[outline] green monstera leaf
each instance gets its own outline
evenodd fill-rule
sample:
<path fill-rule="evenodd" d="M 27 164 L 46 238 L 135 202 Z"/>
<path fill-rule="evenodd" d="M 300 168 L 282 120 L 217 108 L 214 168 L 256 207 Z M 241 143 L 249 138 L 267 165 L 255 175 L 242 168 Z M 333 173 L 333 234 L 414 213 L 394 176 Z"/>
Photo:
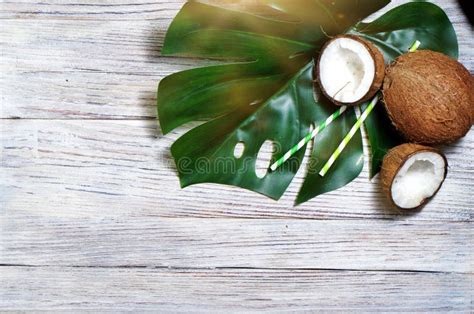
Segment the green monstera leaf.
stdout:
<path fill-rule="evenodd" d="M 358 22 L 387 4 L 389 0 L 261 0 L 266 9 L 276 11 L 270 17 L 247 12 L 230 10 L 193 1 L 187 2 L 172 23 L 167 33 L 161 54 L 166 55 L 224 60 L 229 63 L 188 70 L 168 76 L 160 82 L 158 93 L 158 112 L 161 128 L 165 134 L 190 121 L 204 120 L 208 121 L 185 134 L 172 145 L 171 151 L 176 163 L 182 187 L 200 183 L 216 183 L 237 186 L 263 194 L 274 199 L 280 199 L 303 163 L 304 148 L 275 172 L 269 172 L 262 178 L 257 175 L 255 169 L 259 152 L 265 141 L 273 141 L 275 148 L 272 159 L 276 160 L 311 130 L 313 125 L 324 120 L 337 109 L 314 89 L 313 75 L 314 58 L 329 36 L 347 32 L 358 33 L 382 46 L 388 61 L 410 44 L 412 37 L 420 34 L 417 26 L 408 26 L 409 22 L 388 30 L 396 21 L 385 24 L 383 19 L 397 10 L 410 17 L 412 8 L 393 10 L 373 23 L 365 24 Z M 359 175 L 363 166 L 362 138 L 359 131 L 325 178 L 318 176 L 319 169 L 356 120 L 354 109 L 350 109 L 316 138 L 305 180 L 296 202 L 302 203 L 316 196 L 344 186 Z M 384 125 L 367 123 L 368 127 L 377 137 Z M 243 145 L 243 153 L 237 156 L 234 152 L 238 145 Z M 379 139 L 382 147 L 389 141 L 382 134 Z M 388 33 L 397 31 L 401 32 L 393 38 Z M 421 40 L 429 39 L 430 29 Z"/>

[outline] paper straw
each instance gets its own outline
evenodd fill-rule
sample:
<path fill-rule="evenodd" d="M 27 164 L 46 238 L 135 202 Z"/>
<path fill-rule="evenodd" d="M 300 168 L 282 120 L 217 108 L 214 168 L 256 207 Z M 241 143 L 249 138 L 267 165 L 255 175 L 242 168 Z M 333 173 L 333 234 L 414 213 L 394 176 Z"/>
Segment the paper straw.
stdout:
<path fill-rule="evenodd" d="M 306 135 L 300 142 L 291 149 L 282 157 L 270 166 L 271 171 L 275 171 L 277 169 L 289 159 L 298 151 L 303 147 L 322 131 L 336 119 L 340 116 L 347 110 L 347 106 L 343 106 L 339 109 L 311 132 Z"/>
<path fill-rule="evenodd" d="M 335 151 L 331 156 L 318 175 L 324 177 L 347 145 L 360 128 L 362 124 L 367 118 L 372 111 L 379 100 L 379 95 L 377 95 L 371 102 L 367 108 L 361 116 L 354 125 L 350 131 L 343 140 Z"/>
<path fill-rule="evenodd" d="M 414 44 L 410 47 L 409 52 L 414 52 L 420 47 L 421 43 L 420 41 L 416 40 Z"/>
<path fill-rule="evenodd" d="M 357 121 L 350 131 L 343 140 L 339 146 L 336 150 L 331 156 L 322 169 L 319 174 L 320 176 L 324 177 L 340 155 L 350 141 L 360 128 L 362 124 L 373 110 L 377 103 L 379 99 L 379 95 L 376 95 L 369 105 Z M 416 40 L 410 48 L 409 47 L 409 52 L 414 52 L 420 47 L 421 43 L 420 41 Z"/>

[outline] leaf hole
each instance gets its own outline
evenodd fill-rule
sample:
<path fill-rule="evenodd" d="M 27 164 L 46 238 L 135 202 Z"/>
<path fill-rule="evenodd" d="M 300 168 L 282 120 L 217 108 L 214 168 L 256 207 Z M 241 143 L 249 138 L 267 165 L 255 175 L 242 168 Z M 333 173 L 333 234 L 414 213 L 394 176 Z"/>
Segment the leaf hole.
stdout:
<path fill-rule="evenodd" d="M 234 156 L 236 159 L 240 159 L 243 155 L 245 150 L 245 144 L 242 142 L 238 142 L 235 147 L 234 150 Z"/>
<path fill-rule="evenodd" d="M 262 179 L 263 178 L 267 175 L 269 168 L 271 164 L 272 157 L 274 150 L 274 143 L 268 140 L 264 142 L 259 151 L 255 165 L 255 172 L 258 178 Z"/>

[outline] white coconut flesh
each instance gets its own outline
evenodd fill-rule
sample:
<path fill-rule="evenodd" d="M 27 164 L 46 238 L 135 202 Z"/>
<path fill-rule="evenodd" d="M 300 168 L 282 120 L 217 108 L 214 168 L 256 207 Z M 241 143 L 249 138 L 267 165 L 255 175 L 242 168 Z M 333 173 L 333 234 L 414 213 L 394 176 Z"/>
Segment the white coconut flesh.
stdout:
<path fill-rule="evenodd" d="M 328 96 L 341 103 L 353 103 L 358 101 L 368 93 L 375 79 L 375 62 L 367 47 L 359 41 L 349 38 L 339 38 L 334 40 L 322 51 L 319 64 L 319 75 L 321 85 Z"/>
<path fill-rule="evenodd" d="M 433 196 L 438 190 L 440 186 L 444 181 L 446 168 L 445 159 L 437 153 L 429 152 L 422 152 L 414 155 L 407 159 L 396 175 L 392 184 L 391 191 L 393 201 L 398 207 L 408 209 L 418 207 L 427 199 Z"/>

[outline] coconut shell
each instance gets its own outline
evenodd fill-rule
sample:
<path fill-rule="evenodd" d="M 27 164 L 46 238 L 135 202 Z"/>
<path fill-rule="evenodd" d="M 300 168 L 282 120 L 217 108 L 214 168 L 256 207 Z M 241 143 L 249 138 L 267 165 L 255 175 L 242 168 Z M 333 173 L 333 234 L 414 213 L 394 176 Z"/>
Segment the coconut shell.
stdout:
<path fill-rule="evenodd" d="M 474 79 L 466 68 L 454 59 L 440 53 L 426 50 L 422 50 L 405 54 L 400 57 L 391 65 L 387 69 L 383 89 L 385 107 L 393 124 L 408 141 L 418 143 L 430 145 L 451 143 L 466 135 L 474 121 Z"/>
<path fill-rule="evenodd" d="M 424 152 L 430 152 L 435 153 L 443 157 L 446 166 L 443 181 L 444 181 L 447 175 L 447 160 L 444 154 L 438 150 L 434 148 L 417 144 L 408 143 L 397 146 L 389 151 L 384 158 L 381 171 L 381 179 L 383 191 L 394 206 L 402 210 L 408 210 L 405 208 L 401 208 L 397 206 L 393 199 L 391 189 L 392 189 L 392 185 L 397 174 L 409 158 L 416 154 Z M 425 199 L 418 207 L 407 209 L 409 210 L 422 208 L 430 199 Z M 441 183 L 437 191 L 432 195 L 435 196 L 443 184 Z"/>
<path fill-rule="evenodd" d="M 372 99 L 375 95 L 381 88 L 384 80 L 385 74 L 385 64 L 383 55 L 379 49 L 369 41 L 365 40 L 358 36 L 352 35 L 340 35 L 333 38 L 325 44 L 321 50 L 321 53 L 329 45 L 335 40 L 342 38 L 347 38 L 352 39 L 361 43 L 366 47 L 371 55 L 375 65 L 375 74 L 374 79 L 370 88 L 366 95 L 356 102 L 352 103 L 344 103 L 337 101 L 329 95 L 326 92 L 322 86 L 320 76 L 319 66 L 322 53 L 319 54 L 314 70 L 316 79 L 314 84 L 318 84 L 317 88 L 320 88 L 325 97 L 329 99 L 333 103 L 339 106 L 352 106 L 359 105 L 368 101 Z"/>

